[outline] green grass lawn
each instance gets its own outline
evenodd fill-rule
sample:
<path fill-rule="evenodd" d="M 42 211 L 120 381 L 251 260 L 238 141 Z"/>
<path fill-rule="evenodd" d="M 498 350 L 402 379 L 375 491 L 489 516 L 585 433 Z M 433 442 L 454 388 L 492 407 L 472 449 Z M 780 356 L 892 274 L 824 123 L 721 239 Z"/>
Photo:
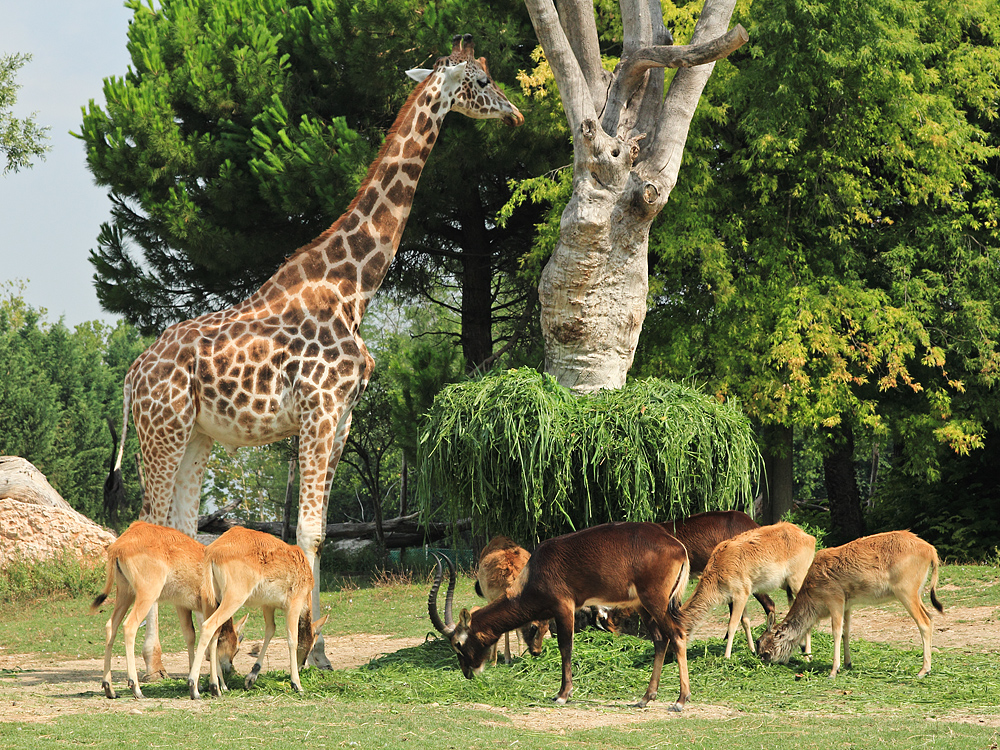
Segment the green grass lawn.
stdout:
<path fill-rule="evenodd" d="M 591 631 L 578 636 L 574 653 L 574 698 L 566 709 L 554 707 L 550 700 L 559 688 L 559 654 L 554 640 L 547 641 L 542 657 L 489 668 L 478 679 L 464 680 L 448 644 L 433 635 L 419 645 L 398 650 L 357 669 L 322 672 L 311 668 L 303 672 L 304 697 L 291 692 L 287 673 L 263 674 L 251 692 L 241 690 L 242 678 L 230 680 L 233 689 L 222 698 L 190 703 L 183 680 L 144 685 L 145 701 L 120 698 L 112 710 L 101 692 L 99 674 L 76 698 L 84 705 L 81 712 L 48 723 L 0 722 L 0 746 L 13 748 L 45 746 L 196 746 L 484 748 L 516 747 L 659 748 L 667 747 L 788 748 L 996 748 L 1000 738 L 1000 644 L 986 654 L 959 648 L 935 652 L 932 672 L 924 679 L 914 678 L 921 664 L 915 624 L 913 649 L 854 641 L 854 668 L 828 679 L 832 646 L 828 623 L 821 623 L 814 633 L 814 659 L 810 664 L 795 658 L 787 665 L 762 666 L 738 636 L 731 661 L 722 658 L 723 638 L 696 640 L 688 651 L 692 698 L 684 714 L 668 714 L 663 708 L 677 697 L 677 664 L 665 666 L 657 708 L 643 710 L 629 707 L 644 691 L 650 672 L 653 647 L 646 640 Z M 97 658 L 103 654 L 103 625 L 109 613 L 87 616 L 91 594 L 0 606 L 0 653 L 29 653 L 64 658 Z M 379 633 L 419 638 L 433 632 L 426 614 L 427 582 L 351 585 L 322 595 L 331 615 L 328 634 Z M 998 606 L 1000 569 L 988 566 L 943 566 L 938 595 L 947 607 Z M 184 650 L 170 611 L 161 625 L 165 650 Z M 477 604 L 469 578 L 460 579 L 455 608 Z M 259 613 L 248 626 L 254 638 L 261 628 Z M 0 673 L 0 689 L 11 676 Z M 725 617 L 717 612 L 721 636 Z"/>

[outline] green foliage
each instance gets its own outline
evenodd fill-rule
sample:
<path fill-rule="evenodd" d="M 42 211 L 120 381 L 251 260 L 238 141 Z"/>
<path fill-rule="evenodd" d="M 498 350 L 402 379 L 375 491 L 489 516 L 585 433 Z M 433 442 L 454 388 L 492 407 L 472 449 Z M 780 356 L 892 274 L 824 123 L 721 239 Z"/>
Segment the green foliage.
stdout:
<path fill-rule="evenodd" d="M 827 547 L 826 539 L 829 533 L 829 518 L 827 513 L 819 516 L 815 512 L 799 509 L 785 512 L 780 521 L 792 523 L 816 538 L 816 550 Z"/>
<path fill-rule="evenodd" d="M 421 441 L 422 462 L 418 498 L 428 519 L 441 503 L 450 517 L 472 515 L 482 535 L 502 533 L 527 542 L 608 521 L 644 521 L 683 516 L 701 510 L 733 508 L 750 498 L 760 459 L 746 417 L 732 404 L 722 404 L 690 387 L 654 379 L 631 382 L 621 389 L 588 396 L 576 396 L 549 376 L 524 368 L 449 386 L 437 396 Z"/>
<path fill-rule="evenodd" d="M 875 506 L 866 519 L 871 532 L 907 528 L 934 545 L 943 558 L 960 562 L 989 560 L 994 556 L 1000 535 L 1000 492 L 996 480 L 998 449 L 995 432 L 990 432 L 984 449 L 943 463 L 940 477 L 937 481 L 916 482 L 903 471 L 892 471 L 877 492 Z"/>
<path fill-rule="evenodd" d="M 34 114 L 25 118 L 16 118 L 10 113 L 16 102 L 17 91 L 20 87 L 15 81 L 16 72 L 32 59 L 30 54 L 0 54 L 0 152 L 6 161 L 0 174 L 5 174 L 29 167 L 33 158 L 43 158 L 50 147 L 45 144 L 49 128 L 39 126 L 34 119 Z"/>
<path fill-rule="evenodd" d="M 80 324 L 72 333 L 62 323 L 48 324 L 43 311 L 26 306 L 17 286 L 7 284 L 7 294 L 0 301 L 0 454 L 21 456 L 36 466 L 54 487 L 75 509 L 100 522 L 108 522 L 101 497 L 113 447 L 105 420 L 111 419 L 119 430 L 122 416 L 121 383 L 126 369 L 146 343 L 125 323 L 112 328 L 100 323 Z M 138 510 L 138 487 L 131 477 L 126 486 L 129 505 L 122 514 L 131 519 Z M 134 436 L 127 444 L 127 457 L 138 450 Z"/>
<path fill-rule="evenodd" d="M 982 448 L 985 425 L 997 418 L 996 381 L 1000 359 L 1000 242 L 996 194 L 998 70 L 997 3 L 883 0 L 865 3 L 792 1 L 751 4 L 736 11 L 754 42 L 716 67 L 692 127 L 678 184 L 649 241 L 659 290 L 636 358 L 639 373 L 670 377 L 699 376 L 712 392 L 738 395 L 751 417 L 762 422 L 815 428 L 835 426 L 848 417 L 880 440 L 892 435 L 903 450 L 898 458 L 907 473 L 935 480 L 942 458 Z"/>
<path fill-rule="evenodd" d="M 103 588 L 106 574 L 103 559 L 79 557 L 74 550 L 65 550 L 63 554 L 43 561 L 16 558 L 5 563 L 0 570 L 0 603 L 21 605 L 40 599 L 64 599 L 70 597 L 92 597 Z"/>
<path fill-rule="evenodd" d="M 247 520 L 262 521 L 280 521 L 283 517 L 287 480 L 287 462 L 296 455 L 289 439 L 262 446 L 244 447 L 231 454 L 219 444 L 215 445 L 206 469 L 201 498 L 204 512 L 217 509 L 240 498 L 242 504 L 231 513 L 234 517 Z"/>

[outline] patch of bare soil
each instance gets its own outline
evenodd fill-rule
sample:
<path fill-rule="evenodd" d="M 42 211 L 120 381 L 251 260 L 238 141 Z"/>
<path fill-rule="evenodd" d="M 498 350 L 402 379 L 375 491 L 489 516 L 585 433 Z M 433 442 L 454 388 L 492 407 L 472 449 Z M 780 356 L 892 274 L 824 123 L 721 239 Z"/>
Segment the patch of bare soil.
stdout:
<path fill-rule="evenodd" d="M 152 699 L 133 701 L 125 686 L 125 667 L 119 639 L 112 665 L 113 681 L 121 698 L 113 701 L 104 699 L 100 685 L 104 659 L 51 662 L 33 656 L 0 655 L 0 721 L 50 721 L 58 717 L 78 713 L 142 713 L 148 709 L 198 711 L 205 704 L 188 701 Z M 519 710 L 490 707 L 490 711 L 503 715 L 519 728 L 557 733 L 613 725 L 626 728 L 669 716 L 669 697 L 640 711 L 613 702 L 597 708 L 549 707 Z M 1000 653 L 1000 611 L 995 607 L 947 607 L 944 615 L 934 613 L 934 649 L 962 649 L 986 653 Z M 919 647 L 919 635 L 914 621 L 901 608 L 861 608 L 852 617 L 852 637 L 913 648 Z M 326 637 L 326 652 L 335 669 L 358 667 L 379 656 L 419 644 L 423 639 L 401 639 L 375 634 Z M 263 671 L 288 671 L 288 655 L 283 640 L 275 639 L 269 647 Z M 735 716 L 739 712 L 723 707 L 701 704 L 696 701 L 685 707 L 685 715 L 719 719 Z M 249 673 L 261 641 L 246 641 L 236 659 L 236 670 L 241 674 Z M 174 677 L 187 673 L 187 656 L 185 652 L 164 655 L 165 666 Z M 725 625 L 711 621 L 693 634 L 694 638 L 723 635 Z M 1000 726 L 1000 717 L 957 716 L 953 720 Z M 745 648 L 741 634 L 737 635 L 737 647 Z M 828 622 L 817 627 L 829 627 Z"/>

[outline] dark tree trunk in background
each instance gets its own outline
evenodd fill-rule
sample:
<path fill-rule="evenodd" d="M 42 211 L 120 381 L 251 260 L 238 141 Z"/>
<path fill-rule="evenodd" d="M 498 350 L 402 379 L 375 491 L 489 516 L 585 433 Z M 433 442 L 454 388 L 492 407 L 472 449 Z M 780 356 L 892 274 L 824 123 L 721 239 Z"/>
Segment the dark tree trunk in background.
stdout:
<path fill-rule="evenodd" d="M 842 544 L 864 536 L 866 532 L 861 507 L 860 496 L 854 468 L 854 441 L 852 426 L 845 421 L 840 426 L 825 431 L 828 445 L 828 452 L 824 459 L 824 481 L 828 497 L 835 544 Z"/>
<path fill-rule="evenodd" d="M 778 426 L 769 426 L 761 429 L 761 448 L 764 464 L 764 480 L 760 489 L 761 493 L 760 500 L 755 510 L 756 520 L 762 524 L 772 524 L 781 520 L 782 516 L 793 508 L 793 428 Z"/>
<path fill-rule="evenodd" d="M 473 374 L 480 371 L 493 354 L 493 314 L 492 283 L 494 270 L 489 241 L 485 227 L 485 216 L 477 195 L 473 194 L 466 196 L 463 207 L 463 248 L 462 256 L 461 341 L 466 373 Z"/>

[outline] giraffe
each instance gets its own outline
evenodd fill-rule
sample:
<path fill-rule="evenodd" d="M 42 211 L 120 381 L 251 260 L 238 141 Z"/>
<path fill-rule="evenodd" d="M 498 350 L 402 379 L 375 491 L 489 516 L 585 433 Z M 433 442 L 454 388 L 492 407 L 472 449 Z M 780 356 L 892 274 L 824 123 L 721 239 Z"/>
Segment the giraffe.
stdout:
<path fill-rule="evenodd" d="M 319 617 L 319 564 L 331 481 L 349 432 L 352 409 L 364 393 L 374 362 L 358 332 L 365 309 L 381 284 L 398 247 L 420 174 L 436 141 L 445 115 L 453 110 L 475 119 L 497 119 L 517 127 L 525 119 L 491 79 L 485 58 L 475 58 L 472 35 L 454 36 L 451 55 L 437 59 L 432 68 L 406 71 L 418 83 L 402 107 L 366 177 L 345 213 L 310 243 L 296 250 L 256 293 L 232 307 L 172 325 L 131 365 L 124 381 L 124 425 L 106 492 L 118 483 L 130 410 L 140 442 L 146 473 L 146 488 L 140 519 L 196 535 L 201 485 L 207 460 L 215 440 L 231 449 L 266 444 L 296 434 L 299 439 L 300 498 L 296 537 L 316 577 L 311 599 L 314 619 Z M 143 650 L 149 680 L 164 676 L 154 610 L 150 613 Z M 329 668 L 321 636 L 310 657 L 310 663 Z"/>

